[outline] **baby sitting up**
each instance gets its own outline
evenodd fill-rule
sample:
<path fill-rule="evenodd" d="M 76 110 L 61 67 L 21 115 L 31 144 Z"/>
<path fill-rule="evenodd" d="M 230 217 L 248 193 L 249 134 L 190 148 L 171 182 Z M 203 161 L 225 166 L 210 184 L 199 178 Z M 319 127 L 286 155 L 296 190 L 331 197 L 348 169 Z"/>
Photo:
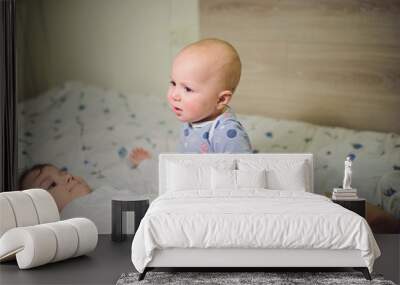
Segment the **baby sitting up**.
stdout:
<path fill-rule="evenodd" d="M 240 80 L 241 72 L 241 62 L 238 54 L 232 45 L 224 41 L 216 39 L 204 39 L 189 45 L 180 51 L 173 61 L 170 84 L 167 95 L 169 104 L 178 119 L 183 122 L 178 149 L 179 153 L 251 153 L 251 146 L 249 138 L 241 124 L 237 119 L 229 104 Z M 136 166 L 143 160 L 149 158 L 150 154 L 142 148 L 132 149 L 130 156 L 131 163 Z"/>

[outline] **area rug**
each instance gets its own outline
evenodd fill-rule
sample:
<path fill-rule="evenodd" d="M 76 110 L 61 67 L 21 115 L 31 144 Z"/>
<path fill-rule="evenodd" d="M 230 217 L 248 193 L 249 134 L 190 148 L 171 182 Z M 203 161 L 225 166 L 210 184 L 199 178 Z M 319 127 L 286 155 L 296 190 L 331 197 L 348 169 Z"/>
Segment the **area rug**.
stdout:
<path fill-rule="evenodd" d="M 144 280 L 138 281 L 139 273 L 123 273 L 115 285 L 158 284 L 156 285 L 171 284 L 173 285 L 196 284 L 230 285 L 235 284 L 262 284 L 273 285 L 278 284 L 282 285 L 307 284 L 329 284 L 327 285 L 365 284 L 396 285 L 392 281 L 384 280 L 381 275 L 372 275 L 373 281 L 366 280 L 361 272 L 148 272 Z"/>

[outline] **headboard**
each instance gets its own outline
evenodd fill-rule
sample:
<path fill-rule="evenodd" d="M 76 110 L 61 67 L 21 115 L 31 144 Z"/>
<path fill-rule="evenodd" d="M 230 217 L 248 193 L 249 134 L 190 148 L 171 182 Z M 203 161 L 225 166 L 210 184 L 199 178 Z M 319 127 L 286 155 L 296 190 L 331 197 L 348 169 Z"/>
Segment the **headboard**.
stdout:
<path fill-rule="evenodd" d="M 239 52 L 242 62 L 242 77 L 238 88 L 233 97 L 232 106 L 237 113 L 261 115 L 280 119 L 299 120 L 322 125 L 344 127 L 353 129 L 400 133 L 400 96 L 399 89 L 400 57 L 398 56 L 400 48 L 400 3 L 379 0 L 357 1 L 295 0 L 291 1 L 260 0 L 200 0 L 200 38 L 214 37 L 224 39 L 232 43 Z"/>
<path fill-rule="evenodd" d="M 307 187 L 306 192 L 313 192 L 313 155 L 308 153 L 300 154 L 280 154 L 276 153 L 272 154 L 265 154 L 261 153 L 257 154 L 192 154 L 177 154 L 165 153 L 159 155 L 159 193 L 160 195 L 166 192 L 167 178 L 167 168 L 168 162 L 183 160 L 190 160 L 205 161 L 208 163 L 212 164 L 213 161 L 224 159 L 225 160 L 230 160 L 234 161 L 238 159 L 247 159 L 251 160 L 255 159 L 260 160 L 283 160 L 287 161 L 288 160 L 305 161 L 308 169 L 307 174 L 306 181 Z"/>

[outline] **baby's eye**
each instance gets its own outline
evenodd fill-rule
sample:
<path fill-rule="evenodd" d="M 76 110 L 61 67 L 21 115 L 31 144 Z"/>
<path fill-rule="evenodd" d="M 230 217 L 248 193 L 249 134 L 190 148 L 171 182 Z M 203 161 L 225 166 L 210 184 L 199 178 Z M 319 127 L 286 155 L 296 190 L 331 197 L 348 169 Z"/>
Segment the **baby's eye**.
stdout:
<path fill-rule="evenodd" d="M 184 87 L 185 92 L 193 92 L 193 90 L 192 89 L 188 87 Z"/>
<path fill-rule="evenodd" d="M 58 185 L 54 182 L 52 182 L 49 187 L 49 189 L 53 188 Z"/>
<path fill-rule="evenodd" d="M 175 86 L 176 86 L 176 83 L 174 81 L 170 81 L 170 85 Z"/>

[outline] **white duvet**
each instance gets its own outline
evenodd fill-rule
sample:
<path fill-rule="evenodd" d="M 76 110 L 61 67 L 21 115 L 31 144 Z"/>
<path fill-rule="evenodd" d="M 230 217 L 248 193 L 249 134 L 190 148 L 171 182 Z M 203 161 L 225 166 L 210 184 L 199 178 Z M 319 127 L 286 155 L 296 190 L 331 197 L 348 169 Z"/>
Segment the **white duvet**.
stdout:
<path fill-rule="evenodd" d="M 154 200 L 139 227 L 132 244 L 132 261 L 137 270 L 141 273 L 152 258 L 155 249 L 175 248 L 263 248 L 356 249 L 360 250 L 367 267 L 371 273 L 374 261 L 381 254 L 366 220 L 354 213 L 341 207 L 323 196 L 305 192 L 249 189 L 232 192 L 228 194 L 210 195 L 196 191 L 184 191 L 167 193 Z"/>

